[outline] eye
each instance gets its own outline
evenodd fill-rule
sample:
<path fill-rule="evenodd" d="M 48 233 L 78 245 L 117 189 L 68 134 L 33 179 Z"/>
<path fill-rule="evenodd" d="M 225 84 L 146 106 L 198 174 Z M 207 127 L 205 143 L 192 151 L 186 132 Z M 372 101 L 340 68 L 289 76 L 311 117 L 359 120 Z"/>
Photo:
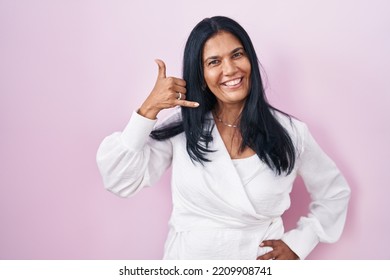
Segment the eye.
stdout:
<path fill-rule="evenodd" d="M 242 51 L 237 51 L 239 52 L 235 52 L 232 56 L 232 58 L 239 58 L 245 55 L 244 54 Z"/>
<path fill-rule="evenodd" d="M 214 66 L 219 64 L 219 60 L 215 59 L 208 61 L 207 65 L 210 66 Z"/>

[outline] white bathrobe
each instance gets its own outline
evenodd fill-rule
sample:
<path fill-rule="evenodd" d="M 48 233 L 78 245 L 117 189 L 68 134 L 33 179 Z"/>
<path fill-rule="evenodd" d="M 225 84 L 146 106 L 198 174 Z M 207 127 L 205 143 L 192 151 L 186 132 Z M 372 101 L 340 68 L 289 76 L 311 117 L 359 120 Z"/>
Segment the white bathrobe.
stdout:
<path fill-rule="evenodd" d="M 255 155 L 247 159 L 231 160 L 216 126 L 212 131 L 213 140 L 209 148 L 216 151 L 207 155 L 211 162 L 202 165 L 191 161 L 186 149 L 186 141 L 184 133 L 163 141 L 152 140 L 149 136 L 157 121 L 145 118 L 134 112 L 126 128 L 105 138 L 99 148 L 97 155 L 98 166 L 106 188 L 110 191 L 122 197 L 133 196 L 144 187 L 153 186 L 167 169 L 172 164 L 172 177 L 171 181 L 173 208 L 169 224 L 170 228 L 164 251 L 164 259 L 254 259 L 272 249 L 259 247 L 262 240 L 281 239 L 303 260 L 319 242 L 335 242 L 341 235 L 345 221 L 350 190 L 345 180 L 334 163 L 321 149 L 312 137 L 305 124 L 293 118 L 291 123 L 283 114 L 275 113 L 278 119 L 290 134 L 295 145 L 298 155 L 293 172 L 287 176 L 278 176 Z M 312 200 L 307 217 L 301 217 L 295 229 L 285 233 L 281 216 L 290 206 L 290 194 L 296 175 L 301 175 Z M 182 118 L 178 108 L 162 125 Z M 209 120 L 213 122 L 210 113 Z"/>

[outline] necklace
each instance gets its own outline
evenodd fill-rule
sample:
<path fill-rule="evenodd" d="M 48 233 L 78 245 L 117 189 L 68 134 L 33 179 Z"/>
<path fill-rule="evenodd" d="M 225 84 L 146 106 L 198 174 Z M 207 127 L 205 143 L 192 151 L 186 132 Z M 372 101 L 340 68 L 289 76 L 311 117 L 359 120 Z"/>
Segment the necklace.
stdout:
<path fill-rule="evenodd" d="M 225 123 L 222 119 L 217 116 L 216 115 L 217 120 L 223 124 L 223 125 L 233 128 L 237 128 L 238 126 L 237 125 Z"/>

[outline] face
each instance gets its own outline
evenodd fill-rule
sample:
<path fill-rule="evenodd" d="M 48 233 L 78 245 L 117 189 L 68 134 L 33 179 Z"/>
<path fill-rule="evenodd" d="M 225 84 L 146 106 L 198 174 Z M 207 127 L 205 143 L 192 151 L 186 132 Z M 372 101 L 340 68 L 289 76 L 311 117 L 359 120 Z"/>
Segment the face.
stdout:
<path fill-rule="evenodd" d="M 203 56 L 204 78 L 208 87 L 215 96 L 220 104 L 243 105 L 249 92 L 250 82 L 251 64 L 240 41 L 233 35 L 227 32 L 219 32 L 205 43 L 203 51 Z"/>

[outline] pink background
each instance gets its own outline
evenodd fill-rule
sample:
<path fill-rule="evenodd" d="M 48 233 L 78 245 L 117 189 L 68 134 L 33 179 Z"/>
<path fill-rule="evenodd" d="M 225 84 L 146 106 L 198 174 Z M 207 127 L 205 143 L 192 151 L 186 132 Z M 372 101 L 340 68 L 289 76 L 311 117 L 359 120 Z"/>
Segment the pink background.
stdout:
<path fill-rule="evenodd" d="M 121 199 L 104 190 L 95 162 L 96 150 L 103 137 L 124 127 L 132 111 L 138 107 L 153 87 L 157 72 L 154 58 L 161 58 L 166 62 L 168 75 L 180 76 L 183 47 L 189 33 L 196 23 L 207 16 L 227 15 L 241 23 L 251 36 L 267 75 L 267 91 L 271 103 L 305 121 L 323 148 L 337 163 L 349 182 L 353 192 L 345 232 L 337 244 L 321 245 L 310 255 L 310 259 L 390 259 L 389 199 L 390 195 L 389 149 L 390 59 L 390 3 L 384 0 L 351 1 L 274 1 L 240 1 L 232 0 L 210 1 L 177 1 L 114 0 L 110 1 L 0 0 L 0 259 L 161 259 L 171 206 L 169 184 L 170 175 L 166 174 L 159 184 L 130 199 Z M 300 214 L 305 213 L 308 197 L 299 180 L 294 191 L 292 209 L 285 215 L 287 228 L 291 228 Z"/>

